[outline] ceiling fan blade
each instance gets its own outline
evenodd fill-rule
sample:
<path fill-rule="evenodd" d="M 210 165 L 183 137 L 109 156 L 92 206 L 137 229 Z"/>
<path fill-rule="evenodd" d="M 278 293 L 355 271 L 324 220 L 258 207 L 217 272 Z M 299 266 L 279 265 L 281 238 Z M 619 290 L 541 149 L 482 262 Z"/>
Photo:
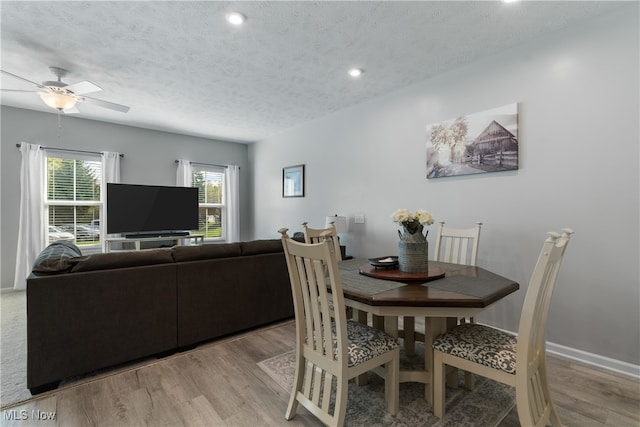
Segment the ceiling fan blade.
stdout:
<path fill-rule="evenodd" d="M 65 86 L 64 89 L 68 90 L 72 92 L 77 95 L 81 95 L 94 92 L 103 90 L 98 86 L 91 82 L 87 81 L 83 81 L 77 83 Z"/>
<path fill-rule="evenodd" d="M 39 83 L 34 82 L 30 80 L 19 76 L 12 73 L 8 72 L 4 70 L 0 70 L 0 72 L 22 80 L 32 84 L 40 88 L 44 87 Z"/>
<path fill-rule="evenodd" d="M 85 102 L 89 103 L 105 108 L 125 113 L 129 111 L 130 107 L 122 105 L 102 100 L 83 96 L 82 98 Z"/>
<path fill-rule="evenodd" d="M 32 93 L 36 93 L 39 91 L 31 90 L 26 90 L 8 89 L 0 89 L 0 91 L 5 92 L 17 92 Z"/>

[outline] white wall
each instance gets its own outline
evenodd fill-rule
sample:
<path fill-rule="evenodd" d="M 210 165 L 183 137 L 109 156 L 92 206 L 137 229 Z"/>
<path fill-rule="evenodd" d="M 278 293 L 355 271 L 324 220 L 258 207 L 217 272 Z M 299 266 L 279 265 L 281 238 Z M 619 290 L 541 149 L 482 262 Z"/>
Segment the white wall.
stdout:
<path fill-rule="evenodd" d="M 469 226 L 476 221 L 484 221 L 478 265 L 519 281 L 521 290 L 481 315 L 479 320 L 516 332 L 527 284 L 546 232 L 569 226 L 577 231 L 569 247 L 551 307 L 547 339 L 553 343 L 635 365 L 640 364 L 639 227 L 639 54 L 638 3 L 633 3 L 616 12 L 479 62 L 252 145 L 248 151 L 253 175 L 255 238 L 278 237 L 277 231 L 282 225 L 299 232 L 303 221 L 322 227 L 325 215 L 337 213 L 350 216 L 348 253 L 361 257 L 385 256 L 397 253 L 397 227 L 388 218 L 396 208 L 425 209 L 454 228 Z M 426 125 L 515 102 L 519 103 L 520 167 L 519 171 L 431 180 L 425 179 Z M 306 163 L 306 198 L 281 199 L 281 167 Z M 366 215 L 366 224 L 354 224 L 352 216 L 358 212 Z M 375 70 L 370 70 L 363 78 L 375 78 Z"/>
<path fill-rule="evenodd" d="M 61 122 L 62 128 L 58 131 L 58 115 L 3 106 L 0 111 L 2 123 L 1 136 L 1 189 L 2 209 L 0 233 L 1 259 L 1 288 L 12 288 L 14 279 L 19 215 L 21 153 L 15 143 L 26 142 L 52 147 L 96 151 L 114 151 L 126 154 L 121 163 L 121 182 L 126 183 L 156 185 L 176 185 L 176 159 L 187 159 L 199 162 L 225 165 L 230 164 L 240 165 L 240 206 L 241 238 L 250 239 L 250 177 L 248 163 L 248 147 L 244 144 L 218 141 L 107 123 L 68 116 L 63 116 Z"/>

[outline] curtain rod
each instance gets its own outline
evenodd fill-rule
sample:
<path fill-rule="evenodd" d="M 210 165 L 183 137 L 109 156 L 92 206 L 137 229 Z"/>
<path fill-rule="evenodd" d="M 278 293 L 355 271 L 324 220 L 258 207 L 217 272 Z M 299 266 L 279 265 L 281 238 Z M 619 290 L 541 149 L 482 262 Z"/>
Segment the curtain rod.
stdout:
<path fill-rule="evenodd" d="M 88 151 L 84 150 L 68 149 L 41 146 L 41 149 L 48 150 L 46 149 L 52 150 L 68 152 L 84 153 L 89 154 L 95 154 L 99 155 L 103 154 L 100 152 Z M 20 148 L 21 144 L 17 143 L 15 147 Z M 121 153 L 119 155 L 122 159 L 125 155 Z"/>
<path fill-rule="evenodd" d="M 204 163 L 194 162 L 190 161 L 189 163 L 193 165 L 197 165 L 210 166 L 226 168 L 229 166 L 225 165 L 221 165 Z M 179 163 L 179 160 L 175 160 L 175 163 Z"/>

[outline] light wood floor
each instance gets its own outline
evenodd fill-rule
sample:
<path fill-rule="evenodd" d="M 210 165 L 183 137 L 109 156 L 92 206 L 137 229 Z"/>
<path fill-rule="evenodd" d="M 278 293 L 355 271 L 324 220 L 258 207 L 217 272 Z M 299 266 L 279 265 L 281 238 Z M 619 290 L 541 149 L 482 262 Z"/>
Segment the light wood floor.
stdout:
<path fill-rule="evenodd" d="M 150 426 L 317 426 L 322 425 L 301 406 L 293 421 L 284 421 L 284 414 L 289 396 L 258 367 L 257 363 L 293 348 L 295 327 L 291 321 L 219 341 L 205 344 L 189 352 L 175 354 L 142 369 L 131 369 L 121 373 L 46 395 L 42 398 L 10 409 L 14 411 L 9 417 L 4 410 L 0 420 L 2 426 Z M 627 427 L 640 426 L 640 386 L 638 381 L 550 356 L 548 360 L 550 365 L 549 377 L 553 395 L 565 426 L 604 426 Z M 515 408 L 499 427 L 519 426 Z M 37 421 L 33 419 L 37 413 L 55 412 L 55 421 Z M 16 419 L 25 413 L 29 420 L 8 420 L 12 416 Z"/>

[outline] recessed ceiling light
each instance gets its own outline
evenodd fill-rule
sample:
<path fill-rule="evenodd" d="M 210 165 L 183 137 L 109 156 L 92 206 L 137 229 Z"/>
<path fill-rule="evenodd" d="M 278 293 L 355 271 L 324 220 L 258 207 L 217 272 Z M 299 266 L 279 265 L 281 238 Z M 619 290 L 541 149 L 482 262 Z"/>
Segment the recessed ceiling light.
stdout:
<path fill-rule="evenodd" d="M 520 0 L 502 0 L 503 3 L 515 3 L 519 1 Z"/>
<path fill-rule="evenodd" d="M 359 68 L 353 68 L 349 70 L 348 73 L 350 76 L 355 78 L 360 77 L 363 73 L 365 71 Z"/>
<path fill-rule="evenodd" d="M 226 18 L 228 22 L 234 25 L 239 25 L 243 24 L 246 20 L 247 19 L 245 15 L 241 13 L 237 12 L 231 12 L 226 15 Z"/>

